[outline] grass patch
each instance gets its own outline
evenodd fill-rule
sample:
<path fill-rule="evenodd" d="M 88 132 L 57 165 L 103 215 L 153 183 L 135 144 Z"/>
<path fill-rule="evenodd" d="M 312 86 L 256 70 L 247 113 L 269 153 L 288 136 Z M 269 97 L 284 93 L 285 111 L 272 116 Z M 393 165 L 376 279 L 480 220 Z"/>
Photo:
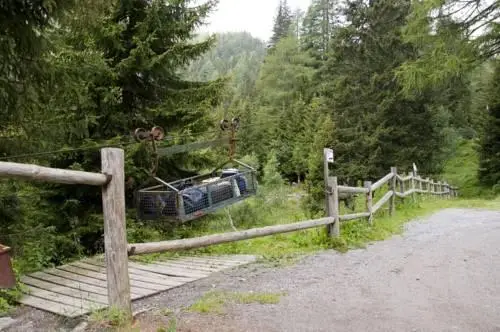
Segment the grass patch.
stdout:
<path fill-rule="evenodd" d="M 265 304 L 278 304 L 284 293 L 256 293 L 250 292 L 244 293 L 238 292 L 216 291 L 210 291 L 202 296 L 201 298 L 188 308 L 188 312 L 209 313 L 223 314 L 225 306 L 229 304 L 250 304 L 254 303 Z"/>
<path fill-rule="evenodd" d="M 125 312 L 119 309 L 115 308 L 106 308 L 108 309 L 99 310 L 92 312 L 89 318 L 89 322 L 93 325 L 102 329 L 110 328 L 123 330 L 131 327 L 131 317 Z"/>

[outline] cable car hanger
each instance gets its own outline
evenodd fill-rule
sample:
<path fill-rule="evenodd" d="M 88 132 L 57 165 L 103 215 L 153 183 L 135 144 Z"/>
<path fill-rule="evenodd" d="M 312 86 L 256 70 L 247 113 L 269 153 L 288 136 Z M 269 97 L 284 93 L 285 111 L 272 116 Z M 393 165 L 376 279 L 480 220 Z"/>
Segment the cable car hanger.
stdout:
<path fill-rule="evenodd" d="M 138 217 L 141 220 L 148 220 L 169 219 L 175 221 L 186 222 L 227 207 L 235 203 L 246 199 L 256 194 L 257 186 L 256 170 L 250 166 L 235 159 L 236 145 L 236 133 L 240 126 L 239 118 L 234 118 L 230 121 L 226 120 L 221 120 L 219 124 L 221 131 L 229 133 L 229 138 L 218 139 L 213 141 L 199 142 L 173 146 L 165 148 L 157 148 L 155 141 L 163 139 L 165 133 L 155 127 L 149 132 L 139 128 L 136 132 L 136 136 L 139 141 L 148 141 L 152 143 L 155 156 L 151 173 L 158 184 L 154 186 L 138 190 L 136 197 Z M 166 182 L 155 175 L 160 157 L 214 146 L 229 145 L 228 159 L 215 168 L 212 172 L 170 182 Z M 221 174 L 217 177 L 217 171 L 232 161 L 240 167 L 222 170 Z"/>

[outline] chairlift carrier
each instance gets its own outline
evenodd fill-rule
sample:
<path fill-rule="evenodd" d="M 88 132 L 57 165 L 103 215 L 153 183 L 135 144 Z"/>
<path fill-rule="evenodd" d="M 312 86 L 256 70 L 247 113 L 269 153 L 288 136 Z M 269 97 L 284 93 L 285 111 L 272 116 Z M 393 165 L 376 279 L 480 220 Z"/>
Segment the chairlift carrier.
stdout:
<path fill-rule="evenodd" d="M 169 220 L 179 222 L 185 222 L 193 220 L 246 199 L 256 194 L 257 188 L 256 170 L 250 166 L 233 158 L 235 150 L 235 132 L 239 126 L 238 119 L 234 119 L 230 125 L 228 120 L 221 121 L 221 130 L 231 129 L 229 160 L 224 163 L 209 173 L 178 180 L 169 183 L 153 175 L 153 179 L 159 184 L 150 187 L 138 190 L 136 197 L 138 220 Z M 234 168 L 223 168 L 231 163 Z"/>

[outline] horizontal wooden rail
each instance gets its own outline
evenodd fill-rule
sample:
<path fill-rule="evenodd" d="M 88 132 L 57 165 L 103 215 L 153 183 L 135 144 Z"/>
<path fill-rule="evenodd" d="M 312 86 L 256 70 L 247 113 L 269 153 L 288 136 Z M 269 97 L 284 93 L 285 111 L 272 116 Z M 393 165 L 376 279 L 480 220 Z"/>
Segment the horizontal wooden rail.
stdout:
<path fill-rule="evenodd" d="M 244 240 L 272 235 L 297 231 L 327 225 L 333 223 L 335 219 L 332 217 L 318 219 L 300 222 L 296 223 L 270 226 L 234 232 L 210 235 L 200 237 L 185 239 L 157 242 L 128 244 L 128 250 L 129 256 L 134 255 L 157 253 L 168 251 L 183 250 L 204 247 L 219 244 Z"/>
<path fill-rule="evenodd" d="M 379 188 L 389 181 L 390 180 L 395 176 L 393 173 L 389 173 L 381 179 L 374 183 L 371 188 L 373 192 Z"/>
<path fill-rule="evenodd" d="M 38 165 L 6 162 L 0 162 L 0 177 L 16 178 L 54 183 L 67 184 L 73 184 L 99 186 L 102 186 L 106 184 L 110 181 L 110 176 L 100 173 L 95 173 L 87 172 L 44 167 Z"/>
<path fill-rule="evenodd" d="M 372 208 L 372 212 L 373 214 L 377 212 L 383 205 L 387 203 L 392 196 L 393 196 L 394 192 L 391 190 L 392 191 L 388 191 Z"/>
<path fill-rule="evenodd" d="M 421 191 L 416 189 L 412 189 L 410 190 L 409 190 L 403 193 L 396 192 L 395 195 L 401 198 L 404 198 L 415 193 L 424 192 L 426 191 Z"/>
<path fill-rule="evenodd" d="M 344 186 L 340 186 L 339 184 L 338 189 L 338 191 L 344 193 L 367 193 L 369 192 L 368 188 L 354 187 Z"/>
<path fill-rule="evenodd" d="M 363 212 L 365 213 L 360 213 L 344 215 L 340 215 L 339 217 L 340 221 L 345 221 L 364 218 L 370 217 L 370 213 L 368 212 Z"/>

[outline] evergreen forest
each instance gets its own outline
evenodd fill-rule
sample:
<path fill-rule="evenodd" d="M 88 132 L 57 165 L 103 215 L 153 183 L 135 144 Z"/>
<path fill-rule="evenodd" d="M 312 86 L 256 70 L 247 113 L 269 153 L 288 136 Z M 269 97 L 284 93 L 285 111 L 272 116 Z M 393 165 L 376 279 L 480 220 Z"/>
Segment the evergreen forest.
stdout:
<path fill-rule="evenodd" d="M 409 172 L 415 162 L 420 173 L 440 179 L 451 168 L 457 170 L 452 176 L 464 196 L 493 196 L 500 191 L 500 61 L 499 2 L 451 0 L 396 1 L 392 0 L 312 0 L 306 12 L 290 7 L 286 0 L 281 0 L 275 14 L 271 40 L 265 42 L 245 32 L 229 32 L 212 35 L 199 32 L 218 3 L 214 0 L 112 0 L 12 0 L 0 2 L 0 161 L 37 164 L 51 167 L 100 172 L 100 147 L 121 146 L 126 152 L 127 223 L 130 242 L 183 237 L 184 233 L 162 225 L 159 229 L 136 219 L 134 193 L 148 181 L 153 157 L 150 146 L 136 142 L 132 136 L 136 128 L 162 127 L 166 134 L 162 147 L 209 140 L 227 135 L 219 130 L 220 119 L 240 118 L 236 156 L 257 168 L 262 186 L 296 184 L 307 198 L 302 207 L 311 215 L 323 214 L 323 147 L 335 150 L 335 161 L 330 170 L 343 183 L 352 185 L 364 180 L 376 180 L 388 173 L 392 165 Z M 59 185 L 0 179 L 0 243 L 12 247 L 17 269 L 31 271 L 103 251 L 103 220 L 100 188 Z M 168 182 L 209 170 L 227 158 L 227 148 L 220 147 L 160 158 L 157 175 Z"/>

